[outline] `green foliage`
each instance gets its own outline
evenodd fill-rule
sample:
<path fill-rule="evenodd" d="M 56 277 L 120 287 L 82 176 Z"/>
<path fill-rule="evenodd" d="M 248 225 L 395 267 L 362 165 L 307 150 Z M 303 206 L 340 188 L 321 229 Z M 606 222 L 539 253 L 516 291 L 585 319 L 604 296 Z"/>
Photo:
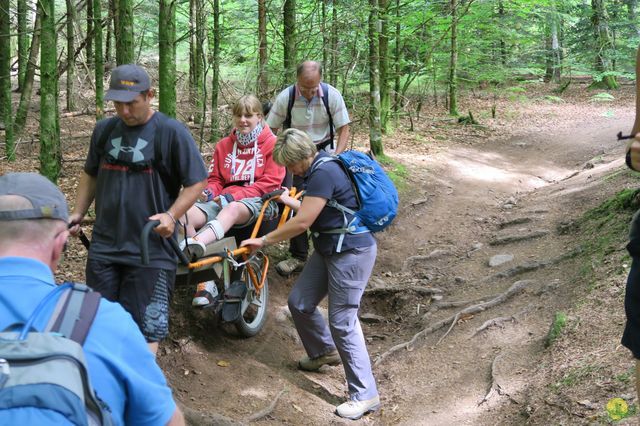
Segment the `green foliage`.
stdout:
<path fill-rule="evenodd" d="M 387 156 L 380 156 L 376 158 L 384 167 L 386 172 L 395 185 L 399 192 L 401 192 L 406 189 L 407 185 L 406 180 L 408 176 L 408 171 L 404 165 L 394 160 Z"/>
<path fill-rule="evenodd" d="M 545 342 L 545 347 L 551 346 L 554 342 L 560 335 L 565 326 L 566 326 L 567 318 L 566 314 L 562 312 L 556 312 L 549 331 L 546 337 Z"/>
<path fill-rule="evenodd" d="M 559 381 L 551 385 L 552 389 L 559 393 L 562 389 L 569 388 L 594 379 L 602 371 L 604 367 L 597 365 L 586 364 L 578 367 L 570 368 L 562 377 Z"/>
<path fill-rule="evenodd" d="M 615 98 L 614 96 L 606 92 L 601 92 L 591 96 L 590 100 L 594 102 L 611 102 L 616 99 Z"/>
<path fill-rule="evenodd" d="M 547 101 L 551 103 L 563 103 L 565 102 L 562 98 L 555 96 L 551 95 L 547 95 L 543 98 Z"/>

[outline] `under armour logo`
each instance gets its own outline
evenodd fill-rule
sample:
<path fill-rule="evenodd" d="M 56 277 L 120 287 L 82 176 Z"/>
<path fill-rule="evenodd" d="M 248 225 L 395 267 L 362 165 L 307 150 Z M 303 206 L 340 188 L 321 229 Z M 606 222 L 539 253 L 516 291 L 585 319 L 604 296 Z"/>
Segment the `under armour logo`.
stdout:
<path fill-rule="evenodd" d="M 132 147 L 128 146 L 122 146 L 122 138 L 118 137 L 111 140 L 111 144 L 115 147 L 108 152 L 112 157 L 118 159 L 120 152 L 125 153 L 132 153 L 132 157 L 131 161 L 134 163 L 137 162 L 141 162 L 145 160 L 144 153 L 143 155 L 142 150 L 150 143 L 145 140 L 139 137 L 136 143 L 136 146 Z"/>

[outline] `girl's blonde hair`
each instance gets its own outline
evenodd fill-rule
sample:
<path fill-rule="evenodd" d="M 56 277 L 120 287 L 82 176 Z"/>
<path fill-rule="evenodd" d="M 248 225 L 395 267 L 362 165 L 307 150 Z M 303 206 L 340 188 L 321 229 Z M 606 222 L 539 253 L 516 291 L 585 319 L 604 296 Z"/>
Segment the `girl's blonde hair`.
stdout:
<path fill-rule="evenodd" d="M 236 101 L 233 107 L 232 111 L 233 115 L 238 117 L 246 114 L 251 115 L 256 114 L 261 117 L 263 116 L 262 105 L 256 96 L 252 95 L 244 95 Z"/>

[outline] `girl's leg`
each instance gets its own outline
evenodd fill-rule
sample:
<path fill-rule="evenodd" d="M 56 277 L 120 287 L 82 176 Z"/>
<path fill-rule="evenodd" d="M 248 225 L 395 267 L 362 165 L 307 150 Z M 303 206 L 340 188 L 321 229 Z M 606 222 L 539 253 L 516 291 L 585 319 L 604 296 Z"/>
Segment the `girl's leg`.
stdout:
<path fill-rule="evenodd" d="M 186 236 L 191 237 L 196 234 L 196 230 L 201 228 L 207 221 L 207 217 L 205 213 L 199 208 L 193 205 L 185 214 L 184 216 L 180 218 L 179 222 L 185 225 L 186 229 Z"/>
<path fill-rule="evenodd" d="M 235 225 L 245 223 L 251 219 L 251 213 L 247 207 L 242 203 L 236 202 L 231 202 L 222 209 L 215 219 L 206 223 L 206 224 L 196 235 L 197 240 L 206 245 L 223 238 L 225 233 Z"/>

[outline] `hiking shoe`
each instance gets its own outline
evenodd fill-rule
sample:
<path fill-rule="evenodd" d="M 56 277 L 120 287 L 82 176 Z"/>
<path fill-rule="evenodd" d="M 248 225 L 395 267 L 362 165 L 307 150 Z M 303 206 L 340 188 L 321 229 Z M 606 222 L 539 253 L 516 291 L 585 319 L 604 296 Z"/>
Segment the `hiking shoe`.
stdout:
<path fill-rule="evenodd" d="M 338 406 L 335 412 L 338 416 L 352 420 L 356 420 L 360 418 L 366 413 L 378 410 L 380 406 L 380 401 L 379 396 L 375 396 L 375 397 L 367 400 L 359 401 L 352 399 Z"/>
<path fill-rule="evenodd" d="M 286 277 L 290 276 L 293 272 L 299 272 L 303 269 L 305 262 L 302 260 L 295 258 L 289 258 L 278 263 L 275 268 L 276 270 L 281 276 Z"/>
<path fill-rule="evenodd" d="M 335 349 L 334 351 L 316 358 L 311 358 L 306 356 L 299 360 L 298 365 L 301 370 L 310 371 L 317 371 L 324 365 L 331 365 L 333 366 L 341 364 L 341 359 L 337 351 Z"/>
<path fill-rule="evenodd" d="M 218 295 L 218 290 L 216 285 L 214 281 L 207 281 L 199 283 L 197 287 L 197 291 L 192 301 L 192 305 L 196 307 L 205 307 L 209 305 L 213 304 Z"/>
<path fill-rule="evenodd" d="M 183 253 L 190 259 L 196 259 L 201 258 L 204 254 L 206 250 L 206 246 L 201 242 L 193 238 L 189 237 L 180 242 L 179 246 Z"/>

